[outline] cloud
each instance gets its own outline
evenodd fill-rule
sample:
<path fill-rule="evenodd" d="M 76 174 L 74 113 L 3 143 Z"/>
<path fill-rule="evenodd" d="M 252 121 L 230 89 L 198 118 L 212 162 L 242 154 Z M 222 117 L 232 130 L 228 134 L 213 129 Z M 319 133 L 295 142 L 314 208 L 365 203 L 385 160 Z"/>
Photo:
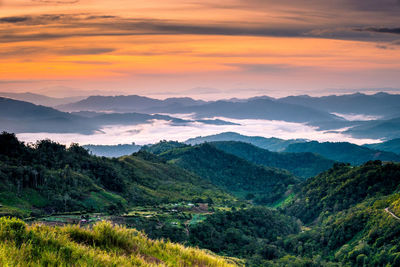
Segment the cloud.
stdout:
<path fill-rule="evenodd" d="M 6 17 L 0 18 L 0 23 L 17 23 L 24 22 L 30 19 L 29 18 L 28 16 L 24 16 L 20 17 L 16 16 L 14 17 Z"/>
<path fill-rule="evenodd" d="M 0 34 L 0 43 L 15 42 L 36 41 L 75 37 L 118 36 L 153 35 L 204 35 L 237 36 L 282 37 L 321 38 L 352 40 L 377 41 L 391 42 L 395 38 L 385 35 L 371 35 L 370 32 L 400 34 L 400 28 L 384 28 L 372 27 L 356 28 L 348 26 L 340 27 L 336 25 L 314 25 L 309 23 L 303 24 L 267 24 L 262 22 L 250 23 L 245 21 L 225 22 L 214 22 L 210 21 L 204 22 L 187 21 L 183 20 L 125 18 L 111 15 L 71 14 L 42 14 L 44 15 L 32 16 L 6 17 L 0 18 L 0 23 L 17 23 L 19 27 L 11 30 L 4 29 L 3 34 Z M 30 26 L 40 25 L 39 32 L 32 33 Z M 26 25 L 26 28 L 21 26 Z"/>
<path fill-rule="evenodd" d="M 59 53 L 57 54 L 72 55 L 94 55 L 110 53 L 116 51 L 116 49 L 114 48 L 105 48 L 99 47 L 97 48 L 65 48 L 55 49 L 55 52 Z"/>
<path fill-rule="evenodd" d="M 382 28 L 368 27 L 370 28 L 358 29 L 354 29 L 357 31 L 364 31 L 380 33 L 387 33 L 396 34 L 400 34 L 400 27 L 392 28 Z"/>
<path fill-rule="evenodd" d="M 109 65 L 113 64 L 111 62 L 99 61 L 63 61 L 63 63 L 70 63 L 88 65 Z"/>

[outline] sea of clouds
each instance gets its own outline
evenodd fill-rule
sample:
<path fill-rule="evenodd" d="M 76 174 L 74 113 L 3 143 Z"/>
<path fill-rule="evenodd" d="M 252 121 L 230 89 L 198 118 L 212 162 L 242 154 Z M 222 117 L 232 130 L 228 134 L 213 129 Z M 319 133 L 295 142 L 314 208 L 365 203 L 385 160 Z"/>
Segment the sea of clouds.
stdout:
<path fill-rule="evenodd" d="M 154 120 L 148 123 L 133 125 L 120 125 L 106 126 L 94 133 L 90 135 L 65 133 L 23 133 L 17 134 L 19 139 L 32 144 L 38 140 L 49 139 L 64 144 L 78 143 L 81 145 L 91 144 L 104 145 L 129 144 L 133 142 L 140 145 L 155 143 L 161 140 L 172 140 L 182 142 L 194 137 L 211 135 L 226 132 L 236 132 L 243 135 L 253 136 L 274 137 L 285 139 L 303 139 L 314 140 L 323 142 L 327 141 L 336 142 L 349 142 L 361 145 L 368 143 L 377 143 L 381 140 L 367 139 L 357 139 L 343 133 L 344 129 L 334 131 L 320 131 L 315 127 L 299 123 L 292 123 L 283 121 L 251 119 L 233 119 L 221 117 L 211 119 L 219 119 L 235 123 L 240 125 L 213 125 L 197 122 L 193 122 L 185 124 L 174 124 L 168 121 L 158 120 Z M 191 115 L 179 117 L 185 118 L 189 118 Z"/>

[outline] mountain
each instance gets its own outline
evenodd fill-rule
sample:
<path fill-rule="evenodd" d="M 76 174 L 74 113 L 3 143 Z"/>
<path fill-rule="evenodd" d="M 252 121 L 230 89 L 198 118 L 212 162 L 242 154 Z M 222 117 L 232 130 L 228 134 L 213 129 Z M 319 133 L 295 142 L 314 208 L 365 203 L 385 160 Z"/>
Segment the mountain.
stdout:
<path fill-rule="evenodd" d="M 78 116 L 56 110 L 49 107 L 40 106 L 25 102 L 0 97 L 0 130 L 19 133 L 22 132 L 59 132 L 70 133 L 74 132 L 85 133 L 89 133 L 96 129 L 96 126 L 86 119 Z"/>
<path fill-rule="evenodd" d="M 289 186 L 297 183 L 298 179 L 286 171 L 268 167 L 260 166 L 254 164 L 233 155 L 224 152 L 209 144 L 202 144 L 195 146 L 188 146 L 176 148 L 160 153 L 159 157 L 166 161 L 177 165 L 206 179 L 217 186 L 240 197 L 246 197 L 253 200 L 257 203 L 270 204 L 282 198 Z"/>
<path fill-rule="evenodd" d="M 370 115 L 382 117 L 391 118 L 396 114 L 400 113 L 400 94 L 390 94 L 381 92 L 373 95 L 367 95 L 359 93 L 346 95 L 334 95 L 319 97 L 311 97 L 307 95 L 294 96 L 290 96 L 278 99 L 279 102 L 284 103 L 300 105 L 307 107 L 312 107 L 319 110 L 331 113 L 348 114 L 357 114 Z"/>
<path fill-rule="evenodd" d="M 295 122 L 343 121 L 343 119 L 329 113 L 300 105 L 288 104 L 272 100 L 268 98 L 256 98 L 238 102 L 234 101 L 218 101 L 210 102 L 198 101 L 188 98 L 177 98 L 162 100 L 155 99 L 134 95 L 128 96 L 92 96 L 78 102 L 70 104 L 57 106 L 57 108 L 64 111 L 103 111 L 126 112 L 163 113 L 195 113 L 198 118 L 224 117 L 242 119 L 257 119 L 280 120 Z"/>
<path fill-rule="evenodd" d="M 176 148 L 181 148 L 186 147 L 188 146 L 184 144 L 176 141 L 169 141 L 163 140 L 155 144 L 147 145 L 142 147 L 142 150 L 158 155 L 162 154 L 163 153 Z"/>
<path fill-rule="evenodd" d="M 79 211 L 119 213 L 130 207 L 140 205 L 152 205 L 162 203 L 174 203 L 178 201 L 190 201 L 198 199 L 212 199 L 215 204 L 222 201 L 228 202 L 234 198 L 202 178 L 171 164 L 167 164 L 153 154 L 143 151 L 130 156 L 114 159 L 101 158 L 90 155 L 84 148 L 74 145 L 67 149 L 62 145 L 46 140 L 39 142 L 34 147 L 23 145 L 13 134 L 1 133 L 0 138 L 0 215 L 17 215 L 23 217 L 35 214 L 37 215 L 56 212 Z"/>
<path fill-rule="evenodd" d="M 196 121 L 190 120 L 185 120 L 165 115 L 153 114 L 152 115 L 139 113 L 114 113 L 110 114 L 95 112 L 78 112 L 72 113 L 62 112 L 53 108 L 36 105 L 31 103 L 4 98 L 0 98 L 0 131 L 5 131 L 19 133 L 46 132 L 57 133 L 75 133 L 90 134 L 106 125 L 133 125 L 145 123 L 149 123 L 154 120 L 163 120 L 175 124 L 184 125 L 188 123 L 193 123 Z M 202 123 L 215 124 L 223 124 L 223 121 L 212 121 Z"/>
<path fill-rule="evenodd" d="M 232 267 L 237 265 L 232 261 L 203 250 L 186 247 L 166 241 L 152 240 L 142 233 L 133 229 L 129 229 L 106 222 L 99 222 L 90 228 L 81 228 L 77 226 L 51 227 L 42 224 L 36 225 L 29 225 L 20 220 L 2 217 L 0 221 L 0 240 L 2 244 L 0 248 L 0 261 L 3 266 L 157 266 L 192 266 L 194 262 L 198 266 Z"/>
<path fill-rule="evenodd" d="M 164 112 L 171 108 L 174 108 L 188 106 L 195 106 L 204 103 L 204 101 L 197 101 L 190 98 L 171 98 L 163 100 L 156 99 L 134 95 L 125 96 L 121 95 L 119 96 L 91 96 L 78 102 L 59 106 L 57 108 L 64 111 L 103 111 L 126 112 L 146 112 L 144 113 Z"/>
<path fill-rule="evenodd" d="M 321 266 L 374 266 L 398 266 L 400 262 L 400 256 L 397 245 L 400 241 L 400 226 L 398 204 L 400 200 L 399 188 L 400 184 L 400 165 L 391 163 L 386 164 L 376 161 L 367 163 L 358 167 L 353 167 L 343 164 L 338 164 L 332 169 L 320 175 L 306 181 L 300 186 L 299 190 L 284 209 L 286 213 L 299 218 L 309 226 L 301 233 L 285 238 L 283 247 L 288 255 L 296 255 L 298 259 Z M 314 255 L 319 255 L 319 259 L 310 260 Z M 282 262 L 282 258 L 274 263 Z"/>
<path fill-rule="evenodd" d="M 97 156 L 112 157 L 119 157 L 127 155 L 130 155 L 140 150 L 141 146 L 133 144 L 129 144 L 107 145 L 84 145 L 83 148 L 87 149 L 90 153 Z"/>
<path fill-rule="evenodd" d="M 371 197 L 391 194 L 395 192 L 400 184 L 400 164 L 392 164 L 394 163 L 383 164 L 379 161 L 372 161 L 360 166 L 354 167 L 344 164 L 338 164 L 332 169 L 306 181 L 300 188 L 299 192 L 293 200 L 293 204 L 287 207 L 286 212 L 299 218 L 304 222 L 309 223 L 313 221 L 323 212 L 336 212 L 344 210 Z"/>
<path fill-rule="evenodd" d="M 326 158 L 337 161 L 342 162 L 346 162 L 350 163 L 354 165 L 359 165 L 371 160 L 375 160 L 390 161 L 400 162 L 400 156 L 394 153 L 370 149 L 369 148 L 345 142 L 328 142 L 320 143 L 316 141 L 311 141 L 311 142 L 292 144 L 288 146 L 285 150 L 285 152 L 299 153 L 300 152 L 310 152 L 315 153 L 321 155 Z"/>
<path fill-rule="evenodd" d="M 225 132 L 220 134 L 205 136 L 201 136 L 193 138 L 187 139 L 184 143 L 188 144 L 195 145 L 207 142 L 230 141 L 236 141 L 241 142 L 248 143 L 261 148 L 277 152 L 282 151 L 290 144 L 304 142 L 307 140 L 303 139 L 299 139 L 285 140 L 277 138 L 271 137 L 273 138 L 267 138 L 259 136 L 247 136 L 243 135 L 233 132 Z"/>
<path fill-rule="evenodd" d="M 41 105 L 51 107 L 75 102 L 84 99 L 84 97 L 69 97 L 59 98 L 49 97 L 44 95 L 36 94 L 28 92 L 24 93 L 16 93 L 4 92 L 0 92 L 0 97 L 10 98 L 16 100 L 28 102 L 38 105 Z"/>
<path fill-rule="evenodd" d="M 335 121 L 341 121 L 342 119 L 334 115 L 308 107 L 292 104 L 282 103 L 268 99 L 254 99 L 243 102 L 218 101 L 196 106 L 178 107 L 169 110 L 170 113 L 195 113 L 199 117 L 207 118 L 210 117 L 223 117 L 239 119 L 255 119 L 278 120 L 293 122 L 304 122 Z"/>
<path fill-rule="evenodd" d="M 383 139 L 388 140 L 398 138 L 400 138 L 400 117 L 387 120 L 380 120 L 364 122 L 363 124 L 353 127 L 344 132 L 353 136 L 357 138 L 364 138 Z"/>
<path fill-rule="evenodd" d="M 209 143 L 218 149 L 246 160 L 255 164 L 278 168 L 287 170 L 299 177 L 308 178 L 316 175 L 332 167 L 334 162 L 316 154 L 308 152 L 302 153 L 284 153 L 272 152 L 252 145 L 247 143 L 239 142 L 227 141 L 225 142 L 215 142 Z"/>
<path fill-rule="evenodd" d="M 395 139 L 380 143 L 372 144 L 363 145 L 371 149 L 379 150 L 383 151 L 392 152 L 400 155 L 400 138 L 396 139 Z"/>

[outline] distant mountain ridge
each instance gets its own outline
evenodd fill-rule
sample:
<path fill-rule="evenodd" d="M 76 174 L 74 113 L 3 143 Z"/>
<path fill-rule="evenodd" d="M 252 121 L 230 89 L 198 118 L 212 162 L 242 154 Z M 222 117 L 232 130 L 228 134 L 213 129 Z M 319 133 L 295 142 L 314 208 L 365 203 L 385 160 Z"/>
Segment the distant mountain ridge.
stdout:
<path fill-rule="evenodd" d="M 236 141 L 248 143 L 254 145 L 258 147 L 272 151 L 277 152 L 283 151 L 289 144 L 296 143 L 305 142 L 308 140 L 302 139 L 297 139 L 285 140 L 273 137 L 269 138 L 258 136 L 247 136 L 243 135 L 233 132 L 225 132 L 217 134 L 206 136 L 201 136 L 193 138 L 188 139 L 183 143 L 194 145 L 200 144 L 206 142 L 231 141 Z"/>
<path fill-rule="evenodd" d="M 317 154 L 306 152 L 294 153 L 276 152 L 272 152 L 247 143 L 231 141 L 220 142 L 215 142 L 209 143 L 218 149 L 246 160 L 255 164 L 287 170 L 299 177 L 306 178 L 312 177 L 330 168 L 334 165 L 335 161 L 323 157 Z"/>
<path fill-rule="evenodd" d="M 166 115 L 154 114 L 132 113 L 116 113 L 80 112 L 72 113 L 64 112 L 48 107 L 33 104 L 28 102 L 15 100 L 7 98 L 0 97 L 0 131 L 5 131 L 17 133 L 34 133 L 39 132 L 62 133 L 73 133 L 90 134 L 106 125 L 133 125 L 143 123 L 148 123 L 154 120 L 162 120 L 167 121 L 173 124 L 183 125 L 196 122 L 193 120 L 185 120 Z M 202 120 L 198 122 L 205 124 L 230 125 L 233 123 L 221 120 Z"/>
<path fill-rule="evenodd" d="M 396 139 L 395 139 L 380 143 L 373 144 L 369 144 L 363 145 L 369 148 L 383 151 L 392 152 L 400 155 L 400 138 Z"/>
<path fill-rule="evenodd" d="M 358 138 L 364 138 L 381 139 L 388 140 L 398 138 L 400 137 L 400 117 L 392 118 L 393 119 L 384 120 L 366 121 L 361 124 L 351 128 L 344 132 Z"/>
<path fill-rule="evenodd" d="M 289 145 L 285 150 L 285 152 L 310 152 L 319 154 L 329 159 L 335 160 L 341 162 L 350 163 L 354 165 L 359 165 L 364 163 L 368 161 L 374 160 L 389 161 L 400 162 L 400 156 L 394 153 L 370 149 L 366 147 L 353 144 L 345 142 L 326 142 L 320 143 L 316 141 L 309 142 L 293 144 Z"/>
<path fill-rule="evenodd" d="M 129 144 L 107 145 L 87 145 L 81 146 L 86 149 L 92 154 L 97 156 L 112 157 L 119 157 L 133 154 L 134 153 L 139 151 L 141 147 L 140 145 L 135 145 L 133 142 L 133 144 Z"/>
<path fill-rule="evenodd" d="M 198 101 L 188 97 L 180 98 L 170 98 L 162 100 L 136 95 L 129 95 L 125 96 L 121 95 L 119 96 L 91 96 L 78 102 L 59 106 L 57 108 L 64 111 L 104 111 L 127 112 L 158 112 L 172 108 L 176 108 L 176 106 L 193 106 L 205 103 L 204 101 L 198 100 Z"/>
<path fill-rule="evenodd" d="M 171 98 L 163 100 L 156 99 L 135 95 L 117 96 L 113 97 L 107 96 L 93 96 L 75 103 L 58 106 L 57 108 L 64 111 L 104 111 L 125 112 L 166 113 L 195 113 L 198 118 L 223 117 L 242 119 L 248 118 L 257 119 L 279 120 L 295 122 L 339 121 L 343 119 L 329 113 L 300 105 L 281 103 L 268 98 L 253 98 L 241 101 L 233 101 L 223 100 L 206 102 L 204 101 L 194 100 L 190 98 Z"/>
<path fill-rule="evenodd" d="M 332 113 L 332 112 L 350 114 L 360 114 L 382 116 L 382 117 L 391 118 L 395 115 L 400 115 L 400 94 L 390 94 L 381 92 L 371 95 L 359 93 L 344 95 L 333 95 L 318 97 L 313 97 L 306 95 L 292 96 L 276 99 L 280 102 L 300 105 L 308 107 L 312 107 L 316 109 Z"/>
<path fill-rule="evenodd" d="M 54 107 L 60 105 L 71 103 L 84 99 L 86 97 L 71 97 L 59 98 L 49 97 L 44 95 L 27 92 L 25 93 L 0 92 L 0 97 L 10 98 L 16 100 L 29 102 L 37 105 L 41 105 L 50 107 Z"/>

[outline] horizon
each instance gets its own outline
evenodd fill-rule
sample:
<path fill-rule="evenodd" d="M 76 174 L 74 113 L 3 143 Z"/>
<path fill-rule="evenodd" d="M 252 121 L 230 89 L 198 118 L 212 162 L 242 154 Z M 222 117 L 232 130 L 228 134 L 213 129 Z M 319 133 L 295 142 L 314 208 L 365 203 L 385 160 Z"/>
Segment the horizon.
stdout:
<path fill-rule="evenodd" d="M 244 96 L 242 95 L 232 95 L 226 96 L 218 94 L 187 95 L 183 94 L 166 94 L 158 93 L 146 94 L 123 92 L 119 92 L 113 93 L 110 91 L 101 92 L 97 90 L 80 90 L 76 88 L 69 88 L 77 92 L 68 95 L 68 91 L 54 91 L 50 94 L 43 91 L 54 88 L 62 88 L 58 86 L 57 87 L 47 88 L 43 88 L 42 91 L 37 92 L 27 91 L 0 91 L 0 96 L 1 97 L 6 97 L 1 95 L 2 94 L 29 94 L 48 97 L 57 99 L 72 98 L 85 98 L 98 96 L 103 97 L 135 96 L 163 100 L 177 98 L 190 98 L 199 101 L 217 101 L 240 100 L 245 100 L 253 98 L 260 98 L 265 97 L 277 99 L 288 97 L 297 97 L 301 96 L 318 98 L 323 97 L 333 96 L 356 95 L 358 94 L 363 95 L 374 95 L 383 93 L 393 95 L 400 95 L 400 89 L 391 88 L 386 90 L 372 89 L 366 89 L 362 90 L 354 89 L 345 89 L 341 91 L 331 92 L 325 92 L 325 94 L 318 94 L 317 92 L 311 93 L 310 92 L 306 93 L 272 94 L 257 94 Z M 68 89 L 66 86 L 65 89 Z"/>

